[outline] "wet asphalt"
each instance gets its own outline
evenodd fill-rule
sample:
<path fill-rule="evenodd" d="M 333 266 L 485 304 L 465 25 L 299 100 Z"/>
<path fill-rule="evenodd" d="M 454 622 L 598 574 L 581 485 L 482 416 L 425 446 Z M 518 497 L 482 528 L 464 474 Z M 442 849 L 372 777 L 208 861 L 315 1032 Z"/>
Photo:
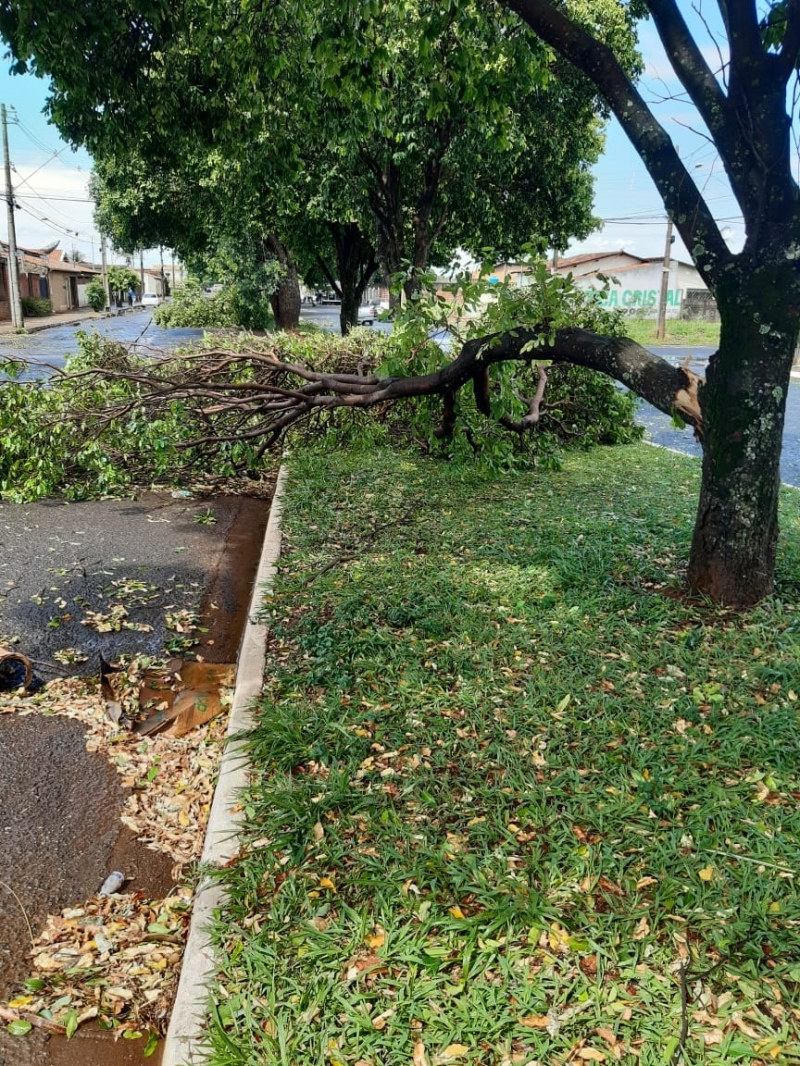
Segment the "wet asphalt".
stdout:
<path fill-rule="evenodd" d="M 43 501 L 28 505 L 0 504 L 0 643 L 21 651 L 34 660 L 34 672 L 44 680 L 55 674 L 97 672 L 100 654 L 112 662 L 124 654 L 200 653 L 210 661 L 232 661 L 238 648 L 231 643 L 232 621 L 245 606 L 249 588 L 237 565 L 248 544 L 259 547 L 268 511 L 264 501 L 235 497 L 199 498 L 147 493 L 135 499 L 79 502 Z M 204 631 L 189 636 L 178 632 L 174 625 L 201 612 Z M 237 543 L 235 554 L 225 550 L 232 537 Z M 70 650 L 80 661 L 69 664 Z"/>

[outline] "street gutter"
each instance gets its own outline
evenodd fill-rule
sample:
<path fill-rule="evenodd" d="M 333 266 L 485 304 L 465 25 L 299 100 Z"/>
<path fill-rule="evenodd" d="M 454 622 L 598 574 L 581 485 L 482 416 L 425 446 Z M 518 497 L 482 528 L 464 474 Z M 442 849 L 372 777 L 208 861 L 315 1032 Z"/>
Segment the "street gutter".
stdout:
<path fill-rule="evenodd" d="M 254 703 L 262 692 L 266 652 L 267 626 L 258 621 L 264 595 L 271 589 L 281 548 L 281 515 L 286 469 L 282 466 L 278 475 L 239 655 L 233 701 L 222 760 L 209 818 L 200 864 L 219 869 L 237 855 L 239 847 L 238 831 L 245 817 L 239 806 L 239 796 L 249 783 L 250 765 L 239 741 L 232 738 L 255 727 Z M 181 974 L 161 1060 L 162 1066 L 189 1066 L 205 1060 L 203 1045 L 210 980 L 215 970 L 215 962 L 209 929 L 214 913 L 226 900 L 225 892 L 212 876 L 205 876 L 196 890 L 189 933 L 183 958 Z"/>

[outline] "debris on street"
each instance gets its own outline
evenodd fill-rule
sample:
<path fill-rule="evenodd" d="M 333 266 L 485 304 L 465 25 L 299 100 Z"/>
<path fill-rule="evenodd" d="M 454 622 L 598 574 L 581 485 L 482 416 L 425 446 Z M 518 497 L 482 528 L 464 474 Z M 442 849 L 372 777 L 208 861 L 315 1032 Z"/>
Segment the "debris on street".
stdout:
<path fill-rule="evenodd" d="M 160 666 L 144 656 L 113 668 L 104 663 L 101 685 L 90 679 L 64 678 L 53 681 L 32 696 L 21 690 L 0 694 L 0 714 L 66 716 L 85 724 L 87 750 L 105 755 L 129 791 L 120 819 L 148 848 L 168 854 L 174 861 L 173 876 L 177 886 L 166 899 L 147 900 L 141 892 L 126 893 L 113 890 L 124 887 L 125 871 L 115 871 L 93 897 L 48 918 L 32 945 L 32 973 L 20 994 L 0 1007 L 0 1020 L 21 1036 L 38 1026 L 70 1036 L 79 1025 L 91 1019 L 114 1031 L 149 1032 L 154 1039 L 166 1030 L 192 907 L 192 888 L 180 883 L 187 865 L 196 861 L 201 854 L 213 793 L 214 782 L 225 739 L 226 719 L 221 712 L 230 705 L 234 667 L 176 661 Z M 153 692 L 178 711 L 166 723 L 173 728 L 151 735 L 135 732 L 122 723 L 165 710 L 152 699 Z M 120 711 L 116 722 L 109 717 L 108 696 L 111 686 Z M 152 689 L 149 682 L 192 686 L 181 691 Z M 212 694 L 207 687 L 212 677 L 217 690 Z"/>

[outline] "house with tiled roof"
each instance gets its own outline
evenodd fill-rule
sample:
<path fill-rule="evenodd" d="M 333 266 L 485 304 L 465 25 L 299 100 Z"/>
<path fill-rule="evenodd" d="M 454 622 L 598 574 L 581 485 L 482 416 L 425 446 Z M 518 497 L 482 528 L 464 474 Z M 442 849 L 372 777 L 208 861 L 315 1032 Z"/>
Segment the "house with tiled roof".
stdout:
<path fill-rule="evenodd" d="M 89 306 L 85 293 L 86 287 L 92 279 L 101 275 L 99 268 L 87 263 L 72 263 L 66 260 L 64 252 L 45 249 L 27 249 L 17 248 L 17 257 L 19 284 L 21 298 L 42 298 L 51 300 L 52 312 L 62 312 Z M 0 242 L 0 321 L 11 321 L 9 261 L 9 251 L 7 243 Z"/>
<path fill-rule="evenodd" d="M 69 261 L 65 252 L 58 250 L 47 253 L 52 312 L 59 313 L 90 306 L 86 294 L 86 288 L 91 281 L 103 275 L 101 269 L 89 263 Z"/>
<path fill-rule="evenodd" d="M 583 254 L 551 260 L 549 268 L 563 277 L 570 274 L 579 287 L 598 291 L 598 297 L 607 308 L 620 308 L 647 318 L 657 316 L 664 265 L 663 257 L 644 257 L 622 250 Z M 715 303 L 700 273 L 693 264 L 671 257 L 669 265 L 666 313 L 669 317 L 718 319 Z M 531 271 L 525 263 L 497 263 L 491 276 L 514 285 L 525 286 Z"/>
<path fill-rule="evenodd" d="M 21 297 L 40 297 L 49 298 L 48 263 L 46 254 L 35 250 L 17 249 L 18 273 Z M 0 320 L 10 321 L 12 317 L 11 312 L 9 264 L 9 249 L 6 243 L 0 242 Z"/>

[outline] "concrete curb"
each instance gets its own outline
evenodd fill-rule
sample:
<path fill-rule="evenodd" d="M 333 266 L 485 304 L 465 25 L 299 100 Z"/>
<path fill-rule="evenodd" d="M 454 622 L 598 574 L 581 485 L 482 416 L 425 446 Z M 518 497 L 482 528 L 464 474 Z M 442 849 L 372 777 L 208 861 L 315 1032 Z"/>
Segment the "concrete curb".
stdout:
<path fill-rule="evenodd" d="M 234 809 L 242 790 L 248 783 L 249 766 L 244 755 L 230 738 L 253 727 L 252 704 L 262 690 L 267 627 L 257 621 L 264 590 L 271 587 L 281 546 L 281 513 L 286 471 L 282 465 L 278 475 L 240 652 L 226 744 L 211 808 L 201 863 L 219 867 L 237 854 L 238 848 L 238 830 L 243 818 L 242 812 Z M 184 1066 L 199 1062 L 204 1058 L 201 1043 L 207 1011 L 207 982 L 214 970 L 214 958 L 208 929 L 214 910 L 224 902 L 224 890 L 210 878 L 204 878 L 196 891 L 189 934 L 184 954 L 180 979 L 163 1051 L 162 1066 Z"/>

